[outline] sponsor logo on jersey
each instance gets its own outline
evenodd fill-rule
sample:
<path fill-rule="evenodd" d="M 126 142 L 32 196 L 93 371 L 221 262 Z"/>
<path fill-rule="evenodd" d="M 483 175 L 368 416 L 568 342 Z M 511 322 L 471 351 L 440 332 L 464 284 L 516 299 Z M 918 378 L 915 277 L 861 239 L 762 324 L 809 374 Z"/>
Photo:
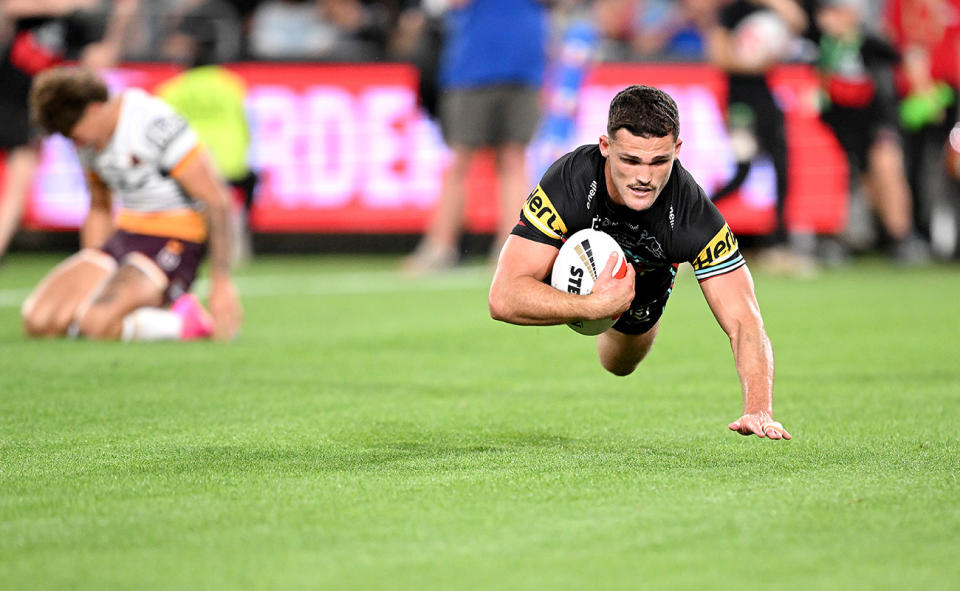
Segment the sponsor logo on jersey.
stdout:
<path fill-rule="evenodd" d="M 596 194 L 598 186 L 597 181 L 593 180 L 590 185 L 589 191 L 587 195 L 586 206 L 588 210 L 591 208 L 592 202 Z"/>
<path fill-rule="evenodd" d="M 567 229 L 554 206 L 539 184 L 534 191 L 527 198 L 522 211 L 523 216 L 531 225 L 550 238 L 559 239 L 567 233 Z"/>
<path fill-rule="evenodd" d="M 187 124 L 185 120 L 178 115 L 172 115 L 160 118 L 151 122 L 147 128 L 145 137 L 162 151 L 178 136 L 187 129 Z"/>
<path fill-rule="evenodd" d="M 182 255 L 184 248 L 182 242 L 175 240 L 169 240 L 165 245 L 163 249 L 158 252 L 155 259 L 159 266 L 166 271 L 173 271 L 180 264 Z"/>
<path fill-rule="evenodd" d="M 628 309 L 628 313 L 629 317 L 636 321 L 640 321 L 641 322 L 647 320 L 651 315 L 651 305 L 641 307 Z"/>
<path fill-rule="evenodd" d="M 694 269 L 698 270 L 718 264 L 730 258 L 737 250 L 737 240 L 728 225 L 724 225 L 716 235 L 712 238 L 691 263 Z"/>

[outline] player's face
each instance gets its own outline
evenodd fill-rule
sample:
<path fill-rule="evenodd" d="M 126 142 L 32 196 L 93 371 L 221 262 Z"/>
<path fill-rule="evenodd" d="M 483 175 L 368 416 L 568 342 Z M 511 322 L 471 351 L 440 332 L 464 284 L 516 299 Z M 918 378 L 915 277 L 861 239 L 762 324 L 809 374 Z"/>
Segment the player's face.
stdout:
<path fill-rule="evenodd" d="M 96 149 L 102 149 L 104 143 L 102 140 L 102 105 L 99 103 L 91 103 L 86 108 L 83 114 L 71 130 L 69 134 L 69 139 L 78 147 L 92 147 Z"/>
<path fill-rule="evenodd" d="M 636 136 L 622 128 L 617 130 L 613 137 L 601 136 L 600 141 L 601 152 L 606 158 L 605 173 L 608 192 L 614 202 L 637 211 L 642 211 L 651 207 L 658 197 L 669 179 L 674 161 L 680 149 L 682 141 L 670 135 L 662 137 L 648 137 Z"/>

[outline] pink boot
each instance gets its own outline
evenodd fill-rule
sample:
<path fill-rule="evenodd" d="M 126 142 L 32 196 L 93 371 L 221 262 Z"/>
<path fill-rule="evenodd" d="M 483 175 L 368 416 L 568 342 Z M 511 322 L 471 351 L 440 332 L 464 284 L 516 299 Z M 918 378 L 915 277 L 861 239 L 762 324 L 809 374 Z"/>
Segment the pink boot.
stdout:
<path fill-rule="evenodd" d="M 178 315 L 182 321 L 182 326 L 180 334 L 180 340 L 197 340 L 209 338 L 213 334 L 214 328 L 214 323 L 211 316 L 203 307 L 199 300 L 192 293 L 185 293 L 171 305 L 171 311 Z"/>

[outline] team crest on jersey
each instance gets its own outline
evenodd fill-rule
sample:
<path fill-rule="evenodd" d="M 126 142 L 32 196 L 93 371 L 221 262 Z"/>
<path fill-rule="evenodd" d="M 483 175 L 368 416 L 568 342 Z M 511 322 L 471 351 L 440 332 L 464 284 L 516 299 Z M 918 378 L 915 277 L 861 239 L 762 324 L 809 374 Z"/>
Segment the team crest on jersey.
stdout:
<path fill-rule="evenodd" d="M 646 230 L 644 230 L 637 242 L 638 245 L 642 246 L 657 259 L 661 260 L 665 258 L 664 249 L 657 239 Z"/>
<path fill-rule="evenodd" d="M 539 184 L 528 197 L 522 210 L 522 214 L 525 220 L 542 233 L 550 238 L 559 239 L 567 233 L 567 229 L 554 206 Z"/>

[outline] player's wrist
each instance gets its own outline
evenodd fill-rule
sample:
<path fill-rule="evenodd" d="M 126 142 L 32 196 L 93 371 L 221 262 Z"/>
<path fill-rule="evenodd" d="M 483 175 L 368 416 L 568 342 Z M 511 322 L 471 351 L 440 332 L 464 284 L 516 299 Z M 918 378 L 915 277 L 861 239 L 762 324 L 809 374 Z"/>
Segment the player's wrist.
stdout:
<path fill-rule="evenodd" d="M 596 320 L 613 315 L 606 313 L 606 306 L 601 293 L 595 292 L 582 297 L 583 303 L 583 320 Z"/>
<path fill-rule="evenodd" d="M 211 286 L 213 287 L 228 286 L 232 285 L 232 281 L 231 276 L 228 272 L 220 271 L 222 272 L 215 272 L 211 274 Z"/>

